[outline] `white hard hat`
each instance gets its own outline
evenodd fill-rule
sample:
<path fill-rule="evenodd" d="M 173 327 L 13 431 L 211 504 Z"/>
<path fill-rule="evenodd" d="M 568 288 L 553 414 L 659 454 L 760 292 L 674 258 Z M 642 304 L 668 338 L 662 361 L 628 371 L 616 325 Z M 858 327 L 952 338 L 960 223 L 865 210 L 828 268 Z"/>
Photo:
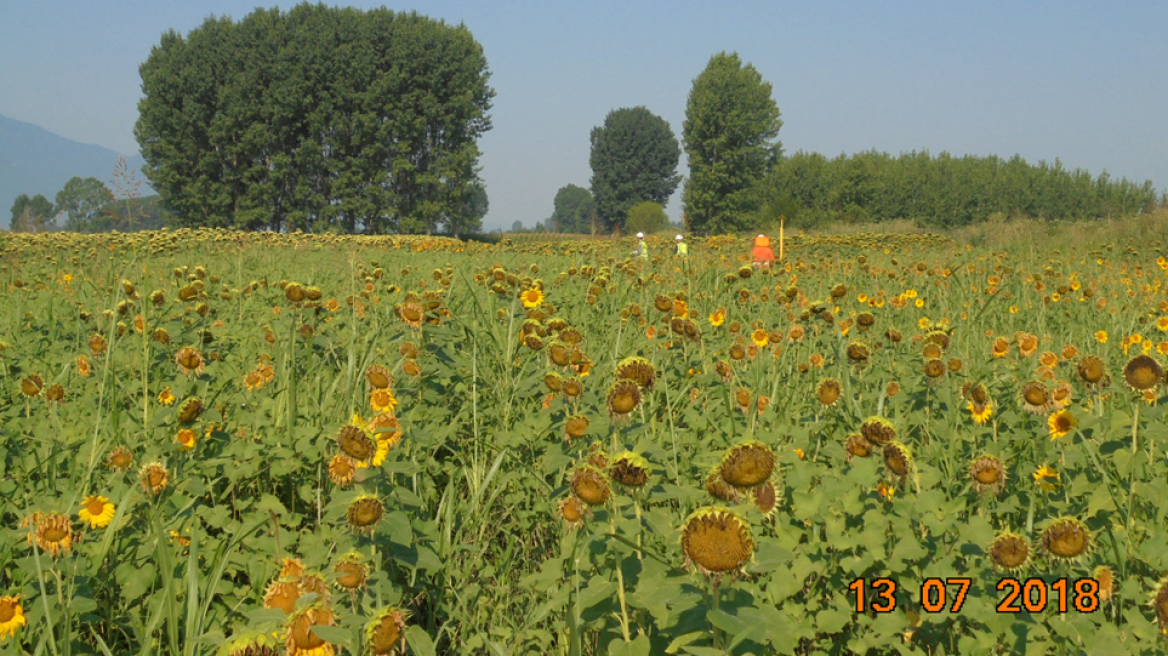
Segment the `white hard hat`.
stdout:
<path fill-rule="evenodd" d="M 675 239 L 681 241 L 679 240 L 683 240 L 683 236 L 681 234 L 677 234 L 679 235 L 676 235 Z"/>
<path fill-rule="evenodd" d="M 644 238 L 644 234 L 642 232 L 638 232 L 636 236 L 639 238 Z"/>
<path fill-rule="evenodd" d="M 766 236 L 762 234 L 759 234 L 758 236 L 759 238 L 763 238 Z"/>

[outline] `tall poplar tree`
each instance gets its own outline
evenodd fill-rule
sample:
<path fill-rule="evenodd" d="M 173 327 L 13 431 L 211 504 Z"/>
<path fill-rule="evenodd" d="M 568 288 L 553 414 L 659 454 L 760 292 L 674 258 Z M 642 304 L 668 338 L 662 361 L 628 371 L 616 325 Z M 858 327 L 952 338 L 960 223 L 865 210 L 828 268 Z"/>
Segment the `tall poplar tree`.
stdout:
<path fill-rule="evenodd" d="M 712 234 L 730 232 L 745 228 L 756 194 L 752 193 L 753 188 L 781 156 L 781 143 L 775 140 L 782 124 L 779 109 L 772 97 L 772 88 L 752 65 L 742 63 L 737 53 L 722 53 L 712 56 L 703 72 L 695 79 L 688 100 L 683 132 L 683 141 L 691 170 L 683 194 L 683 204 L 688 223 L 687 229 L 699 234 Z"/>
<path fill-rule="evenodd" d="M 606 231 L 623 226 L 630 208 L 640 202 L 649 201 L 665 205 L 681 179 L 676 172 L 680 154 L 678 142 L 668 122 L 643 107 L 617 109 L 609 113 L 603 125 L 592 130 L 590 162 L 593 173 L 591 180 L 591 192 L 596 204 L 597 216 Z"/>

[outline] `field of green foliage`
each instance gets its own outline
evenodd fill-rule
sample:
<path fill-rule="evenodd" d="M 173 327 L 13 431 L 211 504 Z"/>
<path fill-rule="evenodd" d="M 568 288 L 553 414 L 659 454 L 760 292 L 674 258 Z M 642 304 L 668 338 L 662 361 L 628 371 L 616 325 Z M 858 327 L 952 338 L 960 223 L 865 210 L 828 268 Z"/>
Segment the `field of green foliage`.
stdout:
<path fill-rule="evenodd" d="M 534 240 L 488 244 L 427 237 L 340 237 L 180 230 L 119 235 L 0 234 L 0 654 L 330 655 L 337 654 L 825 654 L 1162 654 L 1168 647 L 1168 385 L 1168 245 L 1135 241 L 1067 249 L 973 248 L 932 234 L 800 236 L 787 241 L 784 259 L 771 268 L 752 268 L 744 239 L 691 239 L 688 257 L 675 257 L 667 240 L 650 239 L 651 258 L 633 258 L 631 240 Z"/>

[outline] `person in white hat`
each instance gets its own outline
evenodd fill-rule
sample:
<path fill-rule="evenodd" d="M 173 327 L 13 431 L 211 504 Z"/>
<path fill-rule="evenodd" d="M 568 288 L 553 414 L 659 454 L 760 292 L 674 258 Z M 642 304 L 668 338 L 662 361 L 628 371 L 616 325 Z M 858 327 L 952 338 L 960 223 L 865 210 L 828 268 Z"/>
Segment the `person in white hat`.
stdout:
<path fill-rule="evenodd" d="M 638 232 L 637 235 L 638 240 L 637 247 L 634 253 L 637 257 L 648 260 L 648 256 L 647 244 L 645 241 L 645 237 L 643 232 Z"/>
<path fill-rule="evenodd" d="M 684 257 L 688 255 L 688 246 L 685 242 L 682 234 L 677 234 L 675 238 L 675 255 Z"/>

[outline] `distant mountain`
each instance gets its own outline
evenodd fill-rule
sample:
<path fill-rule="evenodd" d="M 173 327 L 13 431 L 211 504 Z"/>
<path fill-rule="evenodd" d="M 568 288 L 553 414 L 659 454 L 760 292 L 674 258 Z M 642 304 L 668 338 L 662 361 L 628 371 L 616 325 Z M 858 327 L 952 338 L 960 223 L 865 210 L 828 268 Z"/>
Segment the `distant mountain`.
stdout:
<path fill-rule="evenodd" d="M 32 124 L 0 116 L 0 225 L 7 227 L 10 220 L 10 209 L 16 197 L 23 193 L 31 196 L 42 194 L 51 201 L 69 179 L 75 176 L 96 178 L 110 185 L 119 154 L 104 147 L 72 141 Z M 129 169 L 136 172 L 138 179 L 145 179 L 140 170 L 145 160 L 136 154 L 126 159 Z M 154 193 L 145 183 L 139 192 L 143 195 Z"/>

